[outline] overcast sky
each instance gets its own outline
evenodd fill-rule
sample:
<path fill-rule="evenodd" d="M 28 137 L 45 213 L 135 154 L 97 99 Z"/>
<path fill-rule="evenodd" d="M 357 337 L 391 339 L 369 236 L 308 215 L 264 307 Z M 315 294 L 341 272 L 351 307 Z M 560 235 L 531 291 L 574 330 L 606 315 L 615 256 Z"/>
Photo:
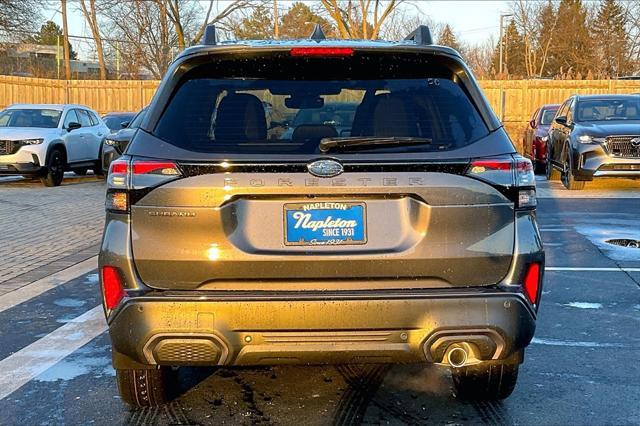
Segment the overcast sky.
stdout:
<path fill-rule="evenodd" d="M 483 1 L 475 0 L 457 1 L 447 0 L 417 0 L 412 2 L 435 22 L 450 23 L 460 40 L 473 44 L 481 42 L 492 36 L 497 41 L 499 30 L 499 15 L 509 10 L 509 2 L 505 0 L 497 0 Z M 91 33 L 85 22 L 76 2 L 69 1 L 69 19 L 70 35 L 91 36 Z M 60 13 L 54 7 L 44 10 L 43 15 L 44 20 L 52 20 L 60 25 L 61 21 Z M 75 50 L 79 51 L 82 58 L 90 48 L 87 43 L 83 43 L 72 39 Z M 286 7 L 289 2 L 281 0 L 281 4 Z M 225 2 L 221 0 L 219 8 L 223 8 Z"/>

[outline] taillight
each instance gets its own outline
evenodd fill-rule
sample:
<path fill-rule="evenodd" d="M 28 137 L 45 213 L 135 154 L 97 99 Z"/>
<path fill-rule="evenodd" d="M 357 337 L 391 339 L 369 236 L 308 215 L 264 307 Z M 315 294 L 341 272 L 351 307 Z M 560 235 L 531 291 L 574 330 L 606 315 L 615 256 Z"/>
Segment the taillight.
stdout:
<path fill-rule="evenodd" d="M 290 50 L 292 56 L 320 56 L 325 57 L 348 56 L 352 56 L 354 53 L 354 49 L 350 48 L 342 47 L 297 47 Z"/>
<path fill-rule="evenodd" d="M 538 302 L 538 298 L 540 281 L 540 263 L 531 263 L 529 266 L 524 278 L 523 287 L 524 292 L 527 297 L 532 304 L 536 304 Z"/>
<path fill-rule="evenodd" d="M 530 160 L 518 155 L 506 156 L 473 160 L 470 165 L 467 174 L 498 187 L 511 198 L 517 208 L 524 209 L 530 209 L 535 208 L 537 204 L 535 188 L 535 178 L 533 166 Z"/>
<path fill-rule="evenodd" d="M 180 174 L 175 163 L 171 162 L 159 161 L 134 161 L 132 164 L 133 175 L 141 175 L 148 174 L 170 176 L 176 176 Z"/>
<path fill-rule="evenodd" d="M 102 266 L 102 283 L 105 306 L 109 310 L 114 310 L 126 295 L 121 277 L 118 268 L 111 266 Z"/>
<path fill-rule="evenodd" d="M 111 163 L 109 174 L 107 180 L 108 185 L 106 203 L 106 209 L 115 212 L 128 212 L 133 198 L 146 189 L 151 188 L 183 176 L 180 170 L 175 162 L 160 160 L 130 160 L 121 158 Z"/>

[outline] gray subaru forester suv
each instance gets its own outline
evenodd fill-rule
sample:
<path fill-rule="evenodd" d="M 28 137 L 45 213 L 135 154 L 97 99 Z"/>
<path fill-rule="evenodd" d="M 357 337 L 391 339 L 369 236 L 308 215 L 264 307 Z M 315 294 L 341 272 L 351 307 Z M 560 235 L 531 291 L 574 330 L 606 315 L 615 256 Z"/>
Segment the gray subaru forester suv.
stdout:
<path fill-rule="evenodd" d="M 99 262 L 101 286 L 118 383 L 123 400 L 134 406 L 158 405 L 172 398 L 172 379 L 179 366 L 253 366 L 283 364 L 432 363 L 451 367 L 456 397 L 502 400 L 512 393 L 525 350 L 534 333 L 544 267 L 544 254 L 535 216 L 535 183 L 531 162 L 518 154 L 459 54 L 450 48 L 432 45 L 428 28 L 422 26 L 400 42 L 325 40 L 320 30 L 306 40 L 216 42 L 215 30 L 209 27 L 200 45 L 186 49 L 172 64 L 124 155 L 110 165 L 106 204 L 107 215 Z M 354 113 L 333 117 L 318 113 L 328 103 L 352 104 Z M 309 117 L 292 128 L 294 116 Z"/>

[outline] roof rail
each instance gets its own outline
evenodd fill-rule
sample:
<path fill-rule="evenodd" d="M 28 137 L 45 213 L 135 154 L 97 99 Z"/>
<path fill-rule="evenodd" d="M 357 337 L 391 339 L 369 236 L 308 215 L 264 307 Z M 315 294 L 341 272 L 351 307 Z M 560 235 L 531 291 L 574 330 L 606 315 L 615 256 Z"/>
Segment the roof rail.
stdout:
<path fill-rule="evenodd" d="M 204 33 L 201 39 L 200 44 L 205 45 L 215 45 L 217 44 L 217 40 L 216 29 L 214 24 L 210 24 L 206 26 Z"/>
<path fill-rule="evenodd" d="M 325 40 L 326 38 L 325 34 L 320 25 L 321 24 L 316 23 L 313 30 L 311 36 L 310 34 L 310 39 L 318 41 Z"/>
<path fill-rule="evenodd" d="M 433 44 L 433 39 L 429 27 L 425 25 L 419 25 L 416 29 L 407 36 L 404 40 L 413 41 L 419 45 L 429 45 Z"/>

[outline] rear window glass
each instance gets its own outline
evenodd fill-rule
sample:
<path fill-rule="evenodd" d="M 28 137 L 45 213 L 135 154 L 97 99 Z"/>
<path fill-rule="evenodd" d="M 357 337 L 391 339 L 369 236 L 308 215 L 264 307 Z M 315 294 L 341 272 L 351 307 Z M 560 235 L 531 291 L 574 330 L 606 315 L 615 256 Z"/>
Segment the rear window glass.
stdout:
<path fill-rule="evenodd" d="M 130 128 L 139 128 L 144 118 L 146 109 L 145 111 L 144 109 L 137 113 L 137 114 L 131 121 L 128 126 Z"/>
<path fill-rule="evenodd" d="M 394 71 L 392 75 L 368 79 L 356 77 L 363 72 L 344 75 L 344 79 L 337 79 L 335 68 L 330 73 L 331 79 L 322 80 L 317 75 L 293 76 L 289 79 L 255 78 L 256 71 L 247 72 L 248 77 L 210 78 L 202 71 L 194 78 L 188 78 L 177 89 L 153 132 L 158 137 L 180 148 L 194 152 L 213 153 L 227 153 L 302 154 L 319 152 L 320 141 L 327 138 L 413 138 L 428 139 L 431 143 L 397 146 L 383 145 L 366 147 L 367 151 L 384 152 L 418 152 L 455 149 L 469 144 L 487 135 L 487 127 L 462 87 L 443 71 L 430 75 L 427 68 L 424 72 L 416 65 L 410 72 L 412 78 L 403 78 L 402 72 Z M 426 74 L 417 78 L 414 74 Z M 376 71 L 368 72 L 375 77 Z"/>
<path fill-rule="evenodd" d="M 117 131 L 123 128 L 121 123 L 130 121 L 134 116 L 134 114 L 123 114 L 121 115 L 111 115 L 103 117 L 103 121 L 110 130 Z"/>

